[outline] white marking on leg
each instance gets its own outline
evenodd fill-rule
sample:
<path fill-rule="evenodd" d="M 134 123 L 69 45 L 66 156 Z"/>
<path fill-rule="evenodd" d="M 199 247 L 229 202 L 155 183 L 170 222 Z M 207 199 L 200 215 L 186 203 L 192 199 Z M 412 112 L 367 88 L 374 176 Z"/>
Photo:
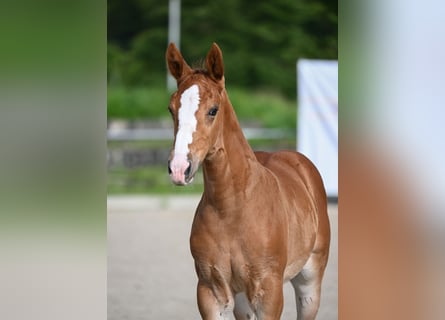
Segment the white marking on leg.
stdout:
<path fill-rule="evenodd" d="M 180 100 L 180 105 L 178 117 L 178 130 L 174 150 L 173 158 L 171 162 L 172 178 L 178 181 L 185 182 L 184 173 L 188 166 L 187 157 L 189 151 L 189 144 L 191 144 L 193 140 L 193 134 L 196 130 L 197 124 L 197 120 L 195 114 L 198 109 L 200 101 L 199 88 L 197 85 L 193 85 L 182 93 Z"/>
<path fill-rule="evenodd" d="M 216 319 L 221 320 L 228 320 L 232 319 L 231 315 L 233 314 L 234 302 L 232 301 L 224 305 L 220 305 L 219 308 L 219 312 L 217 312 Z"/>

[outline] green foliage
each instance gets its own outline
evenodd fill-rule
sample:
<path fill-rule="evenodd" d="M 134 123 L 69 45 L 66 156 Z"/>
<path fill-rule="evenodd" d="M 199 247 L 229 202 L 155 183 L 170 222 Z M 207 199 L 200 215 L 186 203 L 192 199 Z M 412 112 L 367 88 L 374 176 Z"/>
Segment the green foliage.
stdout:
<path fill-rule="evenodd" d="M 169 99 L 169 95 L 165 89 L 165 88 L 160 89 L 155 87 L 150 87 L 146 88 L 140 87 L 133 87 L 129 88 L 112 86 L 108 88 L 107 94 L 108 98 L 107 105 L 107 112 L 108 118 L 139 119 L 149 118 L 154 119 L 160 119 L 169 117 L 167 110 Z"/>
<path fill-rule="evenodd" d="M 257 91 L 253 92 L 244 90 L 239 88 L 228 88 L 228 94 L 237 115 L 240 121 L 258 121 L 260 125 L 270 128 L 279 128 L 294 129 L 296 126 L 296 104 L 293 102 L 278 94 L 270 92 L 265 92 Z"/>
<path fill-rule="evenodd" d="M 257 91 L 249 91 L 235 87 L 229 87 L 228 90 L 229 97 L 240 121 L 249 122 L 254 122 L 265 127 L 272 128 L 295 129 L 296 125 L 296 106 L 294 102 L 277 93 Z M 170 116 L 167 110 L 170 95 L 167 92 L 165 88 L 161 87 L 133 87 L 129 88 L 112 86 L 108 88 L 108 118 L 141 119 L 169 120 Z"/>
<path fill-rule="evenodd" d="M 227 83 L 235 86 L 253 89 L 265 89 L 279 92 L 292 99 L 296 97 L 296 62 L 298 58 L 337 59 L 337 20 L 338 14 L 337 1 L 327 0 L 258 0 L 254 2 L 245 0 L 205 1 L 197 0 L 182 0 L 181 15 L 181 51 L 189 63 L 204 58 L 212 42 L 217 42 L 223 50 Z M 113 85 L 134 86 L 164 84 L 166 71 L 164 55 L 168 40 L 168 1 L 142 0 L 108 0 L 108 82 Z"/>

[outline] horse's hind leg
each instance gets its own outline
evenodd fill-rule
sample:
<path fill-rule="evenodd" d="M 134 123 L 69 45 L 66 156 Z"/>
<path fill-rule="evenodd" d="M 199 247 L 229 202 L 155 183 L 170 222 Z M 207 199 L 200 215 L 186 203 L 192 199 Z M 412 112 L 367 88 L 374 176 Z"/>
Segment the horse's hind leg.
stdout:
<path fill-rule="evenodd" d="M 327 261 L 327 256 L 320 253 L 312 253 L 310 257 L 300 273 L 291 280 L 291 283 L 295 291 L 297 310 L 297 320 L 311 320 L 315 319 L 320 303 L 321 283 L 324 271 Z"/>

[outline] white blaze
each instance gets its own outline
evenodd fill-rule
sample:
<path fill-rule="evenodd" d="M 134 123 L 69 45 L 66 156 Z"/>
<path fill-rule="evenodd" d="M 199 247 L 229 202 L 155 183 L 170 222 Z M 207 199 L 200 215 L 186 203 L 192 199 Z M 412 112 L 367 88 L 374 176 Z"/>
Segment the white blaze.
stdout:
<path fill-rule="evenodd" d="M 198 109 L 200 100 L 198 85 L 193 85 L 182 93 L 180 100 L 180 106 L 178 116 L 178 131 L 176 135 L 176 140 L 174 149 L 173 158 L 170 164 L 171 178 L 176 184 L 186 184 L 185 176 L 185 172 L 189 166 L 187 155 L 189 152 L 189 144 L 191 144 L 193 139 L 193 134 L 196 130 L 197 124 L 197 120 L 195 114 Z"/>
<path fill-rule="evenodd" d="M 174 151 L 174 159 L 177 156 L 186 156 L 189 152 L 188 146 L 192 141 L 192 137 L 194 132 L 196 131 L 197 121 L 195 114 L 198 109 L 200 100 L 199 89 L 197 85 L 193 85 L 184 91 L 181 96 L 180 101 L 181 105 L 179 109 L 178 120 L 178 131 L 176 137 L 176 141 Z"/>

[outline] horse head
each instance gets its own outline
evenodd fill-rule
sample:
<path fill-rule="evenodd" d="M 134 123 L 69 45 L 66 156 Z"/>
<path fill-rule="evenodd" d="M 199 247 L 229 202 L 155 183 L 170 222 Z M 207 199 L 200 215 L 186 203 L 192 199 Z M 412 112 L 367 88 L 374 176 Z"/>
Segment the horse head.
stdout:
<path fill-rule="evenodd" d="M 188 65 L 175 45 L 171 43 L 168 47 L 166 54 L 168 69 L 177 82 L 177 91 L 172 94 L 168 109 L 172 116 L 174 124 L 174 143 L 168 161 L 168 170 L 173 183 L 180 185 L 185 185 L 191 182 L 200 164 L 206 159 L 218 151 L 221 143 L 222 120 L 227 99 L 224 82 L 224 70 L 222 53 L 218 45 L 214 43 L 207 55 L 205 62 L 205 68 L 199 69 L 193 69 Z"/>

